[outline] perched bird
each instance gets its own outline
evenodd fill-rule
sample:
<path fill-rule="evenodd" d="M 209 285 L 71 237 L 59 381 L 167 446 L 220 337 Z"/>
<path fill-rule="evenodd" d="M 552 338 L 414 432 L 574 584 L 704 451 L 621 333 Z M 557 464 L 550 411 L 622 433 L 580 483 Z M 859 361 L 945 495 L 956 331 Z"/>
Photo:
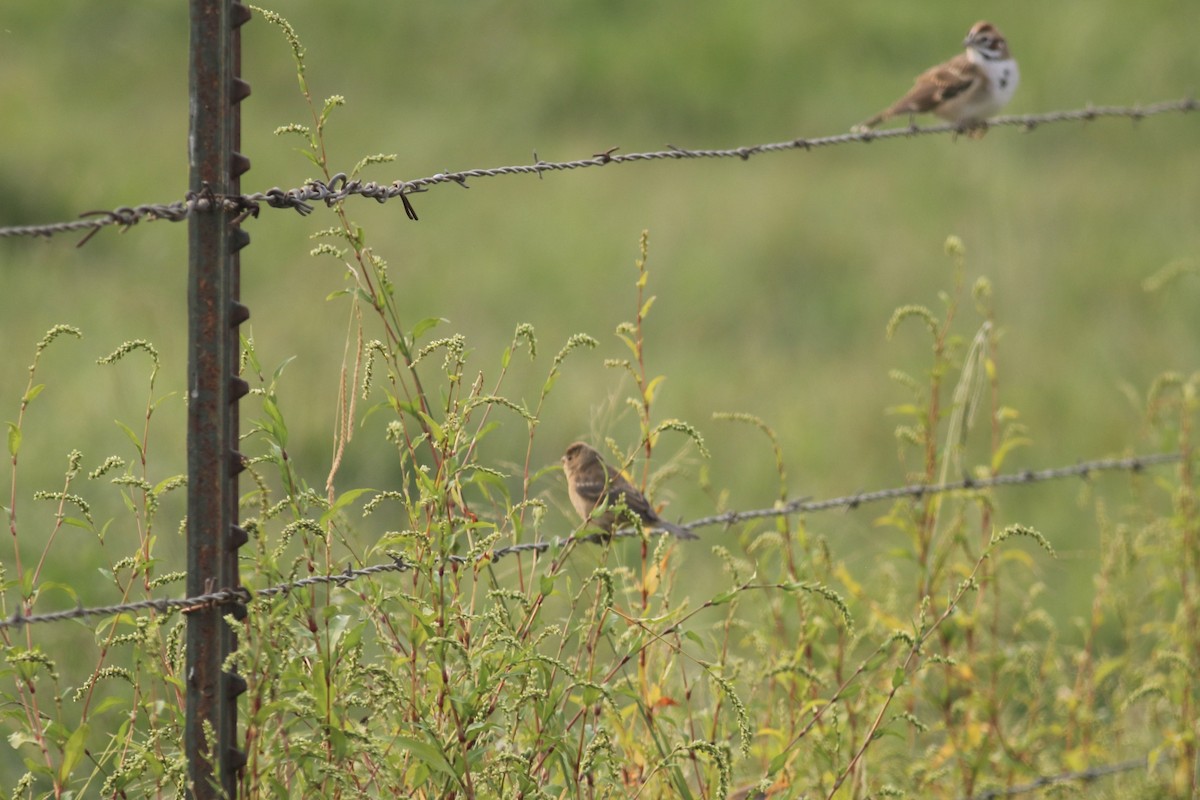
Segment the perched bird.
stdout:
<path fill-rule="evenodd" d="M 968 128 L 977 125 L 994 115 L 1012 99 L 1019 81 L 1018 66 L 1009 51 L 1007 41 L 995 26 L 985 21 L 979 21 L 972 27 L 963 43 L 967 50 L 942 64 L 931 68 L 916 78 L 912 89 L 894 104 L 870 119 L 854 127 L 854 132 L 864 132 L 892 117 L 930 112 L 941 118 Z"/>
<path fill-rule="evenodd" d="M 582 442 L 575 442 L 568 447 L 562 459 L 567 479 L 569 496 L 574 507 L 584 520 L 610 533 L 620 520 L 617 508 L 623 505 L 646 525 L 667 531 L 682 539 L 695 539 L 699 537 L 682 527 L 660 518 L 642 493 L 631 484 L 620 472 L 606 463 L 595 449 Z M 606 506 L 597 516 L 593 514 L 598 506 Z"/>

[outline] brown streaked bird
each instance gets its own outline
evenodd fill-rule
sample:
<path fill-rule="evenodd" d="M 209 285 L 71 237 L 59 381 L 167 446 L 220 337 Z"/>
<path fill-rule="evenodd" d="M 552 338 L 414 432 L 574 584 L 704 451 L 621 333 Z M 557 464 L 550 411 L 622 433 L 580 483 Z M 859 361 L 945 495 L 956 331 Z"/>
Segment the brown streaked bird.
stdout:
<path fill-rule="evenodd" d="M 978 126 L 1005 106 L 1012 99 L 1019 81 L 1017 62 L 1011 56 L 1006 39 L 993 24 L 981 20 L 971 28 L 963 43 L 967 50 L 948 61 L 929 69 L 917 77 L 911 90 L 890 107 L 853 128 L 853 132 L 862 133 L 893 117 L 931 112 L 941 118 L 964 127 Z"/>
<path fill-rule="evenodd" d="M 617 470 L 606 463 L 595 449 L 582 442 L 575 442 L 568 447 L 562 459 L 567 479 L 569 496 L 574 507 L 585 521 L 611 534 L 619 521 L 617 509 L 622 504 L 647 526 L 662 529 L 682 539 L 698 539 L 696 535 L 679 525 L 661 519 L 641 492 L 636 488 Z M 606 506 L 598 515 L 593 514 L 598 506 Z"/>

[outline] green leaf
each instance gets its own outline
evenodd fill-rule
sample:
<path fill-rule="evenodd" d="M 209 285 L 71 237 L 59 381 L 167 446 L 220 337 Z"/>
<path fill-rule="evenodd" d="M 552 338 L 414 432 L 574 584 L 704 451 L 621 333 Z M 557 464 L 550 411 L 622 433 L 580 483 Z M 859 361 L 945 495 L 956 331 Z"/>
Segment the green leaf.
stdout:
<path fill-rule="evenodd" d="M 359 429 L 365 429 L 367 420 L 377 412 L 391 410 L 392 406 L 389 402 L 385 401 L 377 403 L 366 409 L 360 418 Z"/>
<path fill-rule="evenodd" d="M 297 356 L 293 355 L 283 360 L 274 371 L 272 377 L 272 383 L 276 382 L 283 373 L 285 369 L 291 362 L 295 360 Z"/>
<path fill-rule="evenodd" d="M 329 689 L 326 678 L 326 671 L 324 661 L 319 658 L 313 660 L 311 681 L 309 683 L 315 707 L 322 714 L 328 707 Z"/>
<path fill-rule="evenodd" d="M 143 451 L 141 440 L 132 429 L 119 420 L 115 420 L 116 423 L 133 443 L 140 455 Z"/>
<path fill-rule="evenodd" d="M 269 395 L 264 395 L 262 403 L 264 411 L 274 424 L 275 428 L 283 426 L 283 419 L 277 403 L 273 397 Z"/>
<path fill-rule="evenodd" d="M 15 457 L 18 453 L 21 444 L 22 436 L 20 428 L 12 422 L 8 422 L 8 449 L 11 456 Z"/>
<path fill-rule="evenodd" d="M 650 296 L 644 303 L 640 310 L 639 314 L 643 319 L 647 316 L 650 309 L 656 300 L 656 296 Z"/>
<path fill-rule="evenodd" d="M 165 491 L 169 485 L 179 486 L 179 481 L 184 480 L 186 476 L 180 475 L 176 475 L 160 480 L 153 488 L 152 493 L 156 496 L 160 495 Z"/>
<path fill-rule="evenodd" d="M 889 658 L 889 654 L 885 651 L 880 650 L 874 653 L 866 661 L 864 669 L 868 672 L 873 672 Z"/>
<path fill-rule="evenodd" d="M 408 737 L 397 737 L 393 740 L 401 747 L 406 750 L 433 771 L 440 773 L 454 780 L 456 784 L 459 783 L 459 777 L 441 750 L 427 743 Z"/>
<path fill-rule="evenodd" d="M 789 751 L 785 750 L 776 755 L 771 761 L 768 766 L 767 775 L 775 775 L 786 765 L 789 755 Z"/>
<path fill-rule="evenodd" d="M 26 404 L 30 403 L 33 400 L 44 390 L 45 386 L 44 384 L 38 384 L 29 389 L 23 398 L 22 402 Z"/>
<path fill-rule="evenodd" d="M 912 404 L 902 404 L 894 406 L 885 407 L 885 414 L 892 415 L 900 415 L 920 417 L 926 411 L 922 407 Z"/>
<path fill-rule="evenodd" d="M 731 601 L 738 593 L 737 588 L 720 593 L 709 601 L 708 605 L 713 606 L 722 605 Z"/>
<path fill-rule="evenodd" d="M 343 613 L 336 613 L 336 609 L 334 609 L 335 613 L 331 614 L 328 624 L 328 634 L 332 642 L 336 645 L 342 636 L 349 627 L 351 616 Z"/>
<path fill-rule="evenodd" d="M 153 411 L 157 410 L 160 405 L 167 400 L 174 398 L 177 394 L 177 392 L 170 392 L 153 401 L 149 410 Z"/>
<path fill-rule="evenodd" d="M 485 424 L 474 437 L 476 442 L 480 441 L 485 437 L 495 430 L 499 429 L 501 426 L 499 422 L 493 421 L 492 422 Z"/>
<path fill-rule="evenodd" d="M 59 768 L 58 779 L 61 784 L 66 784 L 71 774 L 83 756 L 89 729 L 88 723 L 83 723 L 72 734 L 65 745 L 63 759 Z"/>
<path fill-rule="evenodd" d="M 488 471 L 477 470 L 464 483 L 478 486 L 486 495 L 488 488 L 494 488 L 507 498 L 509 495 L 508 484 L 503 478 Z"/>
<path fill-rule="evenodd" d="M 427 414 L 418 410 L 417 413 L 420 419 L 425 422 L 435 442 L 440 443 L 444 441 L 445 434 L 443 428 Z"/>
<path fill-rule="evenodd" d="M 1014 437 L 1003 442 L 993 455 L 991 461 L 991 466 L 994 471 L 999 471 L 1007 455 L 1014 449 L 1032 444 L 1032 439 L 1025 437 Z"/>
<path fill-rule="evenodd" d="M 643 397 L 646 403 L 653 403 L 656 391 L 659 384 L 667 377 L 664 375 L 659 375 L 651 380 L 646 387 L 643 393 Z"/>
<path fill-rule="evenodd" d="M 424 471 L 426 470 L 418 469 L 414 471 L 414 475 L 421 493 L 421 497 L 425 499 L 444 499 L 446 493 L 439 488 L 439 484 Z"/>
<path fill-rule="evenodd" d="M 892 678 L 892 688 L 897 689 L 904 685 L 906 681 L 906 674 L 903 667 L 897 667 L 894 671 Z"/>
<path fill-rule="evenodd" d="M 415 324 L 410 334 L 411 340 L 415 342 L 417 338 L 427 331 L 440 324 L 447 321 L 444 318 L 430 317 L 421 320 Z"/>
<path fill-rule="evenodd" d="M 363 494 L 372 491 L 371 488 L 362 488 L 349 490 L 341 494 L 324 514 L 321 516 L 319 524 L 323 526 L 332 518 L 334 514 L 354 501 Z"/>
<path fill-rule="evenodd" d="M 326 727 L 327 734 L 332 745 L 333 754 L 334 758 L 340 761 L 345 757 L 349 750 L 349 738 L 340 727 Z"/>
<path fill-rule="evenodd" d="M 41 584 L 40 590 L 43 594 L 52 591 L 60 591 L 67 595 L 73 603 L 77 603 L 79 598 L 73 587 L 68 584 L 59 582 L 48 581 Z"/>
<path fill-rule="evenodd" d="M 392 401 L 397 411 L 401 413 L 408 413 L 409 415 L 419 419 L 421 414 L 418 401 L 405 401 L 393 397 Z M 393 396 L 389 393 L 390 398 Z"/>
<path fill-rule="evenodd" d="M 94 715 L 99 715 L 113 708 L 127 708 L 129 704 L 128 699 L 117 696 L 110 695 L 99 702 L 91 712 Z"/>
<path fill-rule="evenodd" d="M 338 646 L 344 650 L 353 648 L 358 646 L 361 641 L 366 623 L 367 622 L 363 621 L 352 627 L 346 632 L 338 642 Z"/>

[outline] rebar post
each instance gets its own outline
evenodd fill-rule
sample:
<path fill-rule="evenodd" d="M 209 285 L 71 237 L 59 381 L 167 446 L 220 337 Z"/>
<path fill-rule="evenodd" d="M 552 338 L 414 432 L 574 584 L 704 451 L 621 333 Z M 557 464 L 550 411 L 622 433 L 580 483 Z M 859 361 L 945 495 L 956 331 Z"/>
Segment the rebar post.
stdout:
<path fill-rule="evenodd" d="M 240 195 L 238 177 L 248 169 L 248 161 L 238 152 L 240 117 L 236 106 L 250 91 L 240 77 L 240 39 L 235 30 L 249 18 L 248 8 L 231 0 L 191 0 L 189 165 L 191 191 L 197 200 L 196 212 L 189 219 L 188 512 L 188 595 L 240 586 L 236 553 L 247 537 L 237 523 L 237 474 L 244 468 L 238 448 L 237 402 L 249 389 L 237 374 L 239 340 L 237 326 L 249 316 L 238 297 L 240 277 L 237 253 L 250 239 L 235 222 L 236 214 L 222 199 Z M 185 742 L 192 796 L 199 798 L 235 797 L 244 758 L 237 745 L 237 696 L 246 689 L 243 678 L 222 668 L 236 646 L 236 635 L 224 616 L 245 617 L 245 606 L 209 605 L 188 609 L 187 646 L 187 700 Z"/>

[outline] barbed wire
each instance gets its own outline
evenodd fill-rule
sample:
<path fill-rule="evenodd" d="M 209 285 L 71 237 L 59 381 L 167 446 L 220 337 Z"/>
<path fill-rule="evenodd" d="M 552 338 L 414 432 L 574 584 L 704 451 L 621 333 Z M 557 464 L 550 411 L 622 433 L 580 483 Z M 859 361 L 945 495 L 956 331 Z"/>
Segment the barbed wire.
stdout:
<path fill-rule="evenodd" d="M 823 500 L 799 499 L 780 503 L 774 508 L 745 511 L 731 511 L 697 520 L 684 527 L 690 528 L 718 524 L 732 524 L 750 519 L 816 512 L 839 508 L 853 509 L 863 504 L 907 497 L 914 497 L 968 490 L 977 490 L 1005 486 L 1036 483 L 1071 477 L 1088 477 L 1092 472 L 1115 471 L 1139 471 L 1146 467 L 1180 461 L 1180 453 L 1160 453 L 1143 456 L 1095 460 L 1070 466 L 1039 470 L 1028 470 L 985 478 L 964 477 L 960 480 L 936 485 L 914 484 Z"/>
<path fill-rule="evenodd" d="M 1003 797 L 1009 797 L 1036 791 L 1058 784 L 1079 781 L 1087 782 L 1111 775 L 1146 767 L 1148 758 L 1144 756 L 1138 759 L 1107 765 L 1092 767 L 1083 770 L 1039 777 L 1027 783 L 999 789 L 990 789 L 964 798 L 964 800 L 996 800 Z"/>
<path fill-rule="evenodd" d="M 959 481 L 931 485 L 916 484 L 820 500 L 801 499 L 780 503 L 771 508 L 728 512 L 699 519 L 681 526 L 686 530 L 717 525 L 729 525 L 746 520 L 825 511 L 840 508 L 852 510 L 864 504 L 905 497 L 918 497 L 1015 485 L 1025 485 L 1071 477 L 1089 477 L 1092 473 L 1110 471 L 1138 472 L 1148 467 L 1177 462 L 1183 457 L 1178 453 L 1169 452 L 1130 457 L 1093 460 L 1069 466 L 1040 470 L 1028 470 L 981 479 L 965 478 Z M 186 613 L 204 608 L 249 603 L 254 599 L 285 595 L 297 589 L 326 584 L 345 585 L 360 578 L 387 572 L 403 572 L 416 567 L 397 555 L 393 561 L 360 568 L 347 567 L 343 572 L 312 576 L 259 589 L 222 589 L 184 598 L 160 598 L 96 607 L 77 607 L 49 613 L 25 615 L 18 611 L 0 621 L 0 630 L 26 625 L 150 610 L 164 613 L 177 608 Z M 581 534 L 507 546 L 487 551 L 476 559 L 460 555 L 448 555 L 447 562 L 468 565 L 486 560 L 494 562 L 512 555 L 531 552 L 542 553 L 578 543 L 603 544 L 611 539 L 641 536 L 637 530 L 620 530 L 611 534 Z"/>
<path fill-rule="evenodd" d="M 533 164 L 444 172 L 412 180 L 397 180 L 388 184 L 349 178 L 345 173 L 338 173 L 328 182 L 312 180 L 299 187 L 286 190 L 279 188 L 238 196 L 220 196 L 208 190 L 188 194 L 179 202 L 121 207 L 113 210 L 85 212 L 83 219 L 38 225 L 0 227 L 0 237 L 48 237 L 63 233 L 89 231 L 80 246 L 101 228 L 114 225 L 126 230 L 139 222 L 160 220 L 181 221 L 196 212 L 220 207 L 236 214 L 239 221 L 248 216 L 258 216 L 263 204 L 272 208 L 292 208 L 302 215 L 312 212 L 315 201 L 331 206 L 352 196 L 368 197 L 382 203 L 399 197 L 410 220 L 418 217 L 408 197 L 442 184 L 455 184 L 468 189 L 468 181 L 484 178 L 534 174 L 540 178 L 546 173 L 645 161 L 728 158 L 746 160 L 756 155 L 794 150 L 810 151 L 816 148 L 929 135 L 958 134 L 965 129 L 953 123 L 856 132 L 721 149 L 691 149 L 668 145 L 666 150 L 623 154 L 612 148 L 583 159 L 557 162 L 543 161 L 536 156 Z M 1018 127 L 1031 131 L 1046 124 L 1097 120 L 1101 118 L 1128 118 L 1136 121 L 1161 114 L 1194 112 L 1200 107 L 1195 97 L 1135 106 L 1087 106 L 1081 109 L 996 117 L 978 127 Z"/>

